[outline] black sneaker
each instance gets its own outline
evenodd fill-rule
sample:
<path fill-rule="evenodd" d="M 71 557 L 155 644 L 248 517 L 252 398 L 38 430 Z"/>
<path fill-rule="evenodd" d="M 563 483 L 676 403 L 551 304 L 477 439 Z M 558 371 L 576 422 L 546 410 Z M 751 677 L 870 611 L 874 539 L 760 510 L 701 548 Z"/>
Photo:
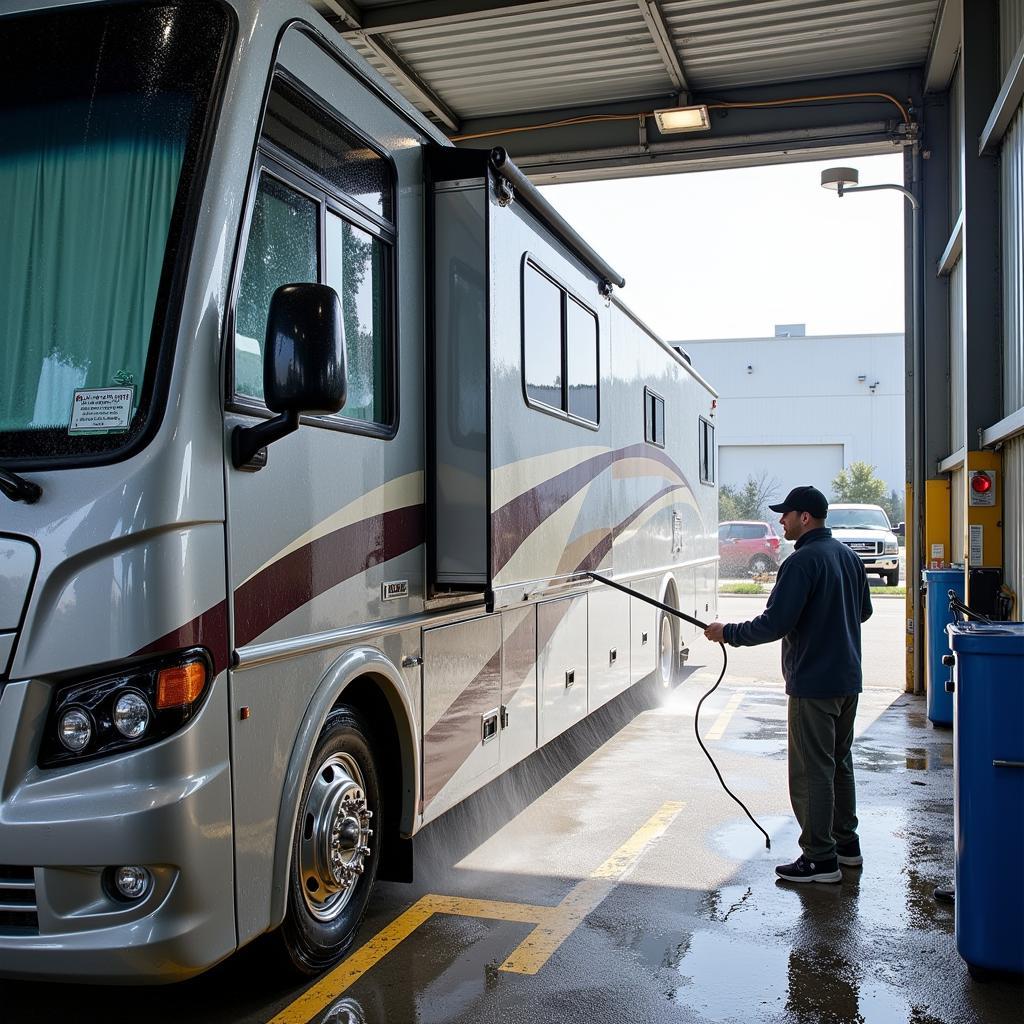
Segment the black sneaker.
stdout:
<path fill-rule="evenodd" d="M 811 882 L 834 883 L 842 881 L 842 874 L 838 867 L 838 862 L 836 856 L 822 861 L 812 861 L 801 855 L 794 863 L 780 865 L 775 868 L 776 873 L 783 881 L 798 882 Z"/>
<path fill-rule="evenodd" d="M 837 860 L 840 865 L 851 866 L 861 866 L 863 863 L 859 841 L 860 840 L 856 838 L 845 844 L 837 844 L 836 848 Z"/>

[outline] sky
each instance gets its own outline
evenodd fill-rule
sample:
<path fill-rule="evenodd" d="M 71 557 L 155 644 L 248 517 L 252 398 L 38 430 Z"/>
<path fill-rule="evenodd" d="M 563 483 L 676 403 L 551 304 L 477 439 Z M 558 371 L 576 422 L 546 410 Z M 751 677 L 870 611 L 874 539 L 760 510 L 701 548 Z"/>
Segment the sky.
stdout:
<path fill-rule="evenodd" d="M 820 172 L 835 160 L 547 186 L 541 190 L 550 202 L 627 283 L 616 294 L 664 340 L 772 336 L 776 324 L 805 323 L 808 335 L 903 332 L 903 195 L 892 190 L 840 197 L 820 187 Z M 901 154 L 843 160 L 860 170 L 860 185 L 904 182 Z"/>

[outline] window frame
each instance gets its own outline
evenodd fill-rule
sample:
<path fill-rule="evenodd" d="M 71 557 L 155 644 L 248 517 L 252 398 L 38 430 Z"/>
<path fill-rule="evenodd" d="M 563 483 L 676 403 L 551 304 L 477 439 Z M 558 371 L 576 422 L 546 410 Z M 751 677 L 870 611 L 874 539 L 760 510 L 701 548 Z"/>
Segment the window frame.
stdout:
<path fill-rule="evenodd" d="M 714 442 L 715 426 L 710 420 L 703 416 L 699 416 L 698 431 L 698 467 L 700 483 L 709 486 L 716 485 L 717 469 L 716 451 Z M 707 459 L 705 463 L 705 443 L 707 447 Z M 705 464 L 710 472 L 705 476 Z"/>
<path fill-rule="evenodd" d="M 261 126 L 251 184 L 245 207 L 245 218 L 235 258 L 226 331 L 225 410 L 268 419 L 274 415 L 261 400 L 235 392 L 235 348 L 237 305 L 255 206 L 263 175 L 267 173 L 317 204 L 317 275 L 319 283 L 325 283 L 327 215 L 330 211 L 384 244 L 387 255 L 383 263 L 382 299 L 384 303 L 383 396 L 385 417 L 383 421 L 369 421 L 347 416 L 342 413 L 300 416 L 299 422 L 304 425 L 389 440 L 397 435 L 400 419 L 399 396 L 398 275 L 398 173 L 393 157 L 382 151 L 362 132 L 289 74 L 276 70 L 266 100 L 279 81 L 302 96 L 324 120 L 336 122 L 384 160 L 388 167 L 394 223 L 378 216 L 356 200 L 341 193 L 328 181 L 263 135 Z"/>
<path fill-rule="evenodd" d="M 539 261 L 531 252 L 525 251 L 521 260 L 520 283 L 520 306 L 521 320 L 520 341 L 522 394 L 526 405 L 530 408 L 589 430 L 596 431 L 600 430 L 601 414 L 601 325 L 597 311 Z M 558 408 L 531 397 L 528 390 L 526 366 L 527 313 L 526 308 L 526 273 L 530 267 L 560 290 L 560 350 L 562 385 L 562 407 Z M 571 299 L 594 318 L 595 330 L 594 338 L 597 376 L 596 387 L 596 420 L 591 420 L 569 412 L 568 347 L 568 310 L 567 303 Z"/>
<path fill-rule="evenodd" d="M 644 442 L 665 450 L 667 431 L 665 424 L 665 400 L 663 396 L 646 385 L 644 391 Z M 654 399 L 654 409 L 660 402 L 662 417 L 662 438 L 659 442 L 656 438 L 657 419 L 655 415 L 653 421 L 649 421 L 648 416 L 648 398 Z"/>

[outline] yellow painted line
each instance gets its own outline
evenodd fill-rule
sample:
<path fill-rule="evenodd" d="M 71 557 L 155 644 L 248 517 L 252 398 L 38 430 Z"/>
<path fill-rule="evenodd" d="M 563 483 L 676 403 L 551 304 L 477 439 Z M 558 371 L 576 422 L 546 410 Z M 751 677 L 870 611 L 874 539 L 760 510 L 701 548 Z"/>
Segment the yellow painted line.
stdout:
<path fill-rule="evenodd" d="M 725 707 L 716 719 L 711 729 L 705 736 L 706 740 L 716 740 L 721 739 L 734 713 L 747 694 L 742 692 L 734 694 Z"/>
<path fill-rule="evenodd" d="M 585 917 L 600 904 L 621 878 L 635 863 L 648 845 L 665 832 L 685 804 L 669 801 L 640 829 L 587 878 L 581 882 L 555 907 L 435 895 L 426 895 L 282 1010 L 267 1024 L 307 1024 L 435 913 L 533 924 L 537 926 L 499 969 L 515 973 L 535 974 Z"/>
<path fill-rule="evenodd" d="M 433 913 L 430 896 L 424 896 L 388 926 L 303 993 L 271 1020 L 268 1024 L 304 1024 L 315 1016 L 428 919 Z"/>
<path fill-rule="evenodd" d="M 685 805 L 680 802 L 667 802 L 642 827 L 587 878 L 578 884 L 559 904 L 551 922 L 536 927 L 499 968 L 504 971 L 523 974 L 536 974 L 555 951 L 590 913 L 604 900 L 618 882 L 634 865 L 646 848 L 664 833 Z"/>

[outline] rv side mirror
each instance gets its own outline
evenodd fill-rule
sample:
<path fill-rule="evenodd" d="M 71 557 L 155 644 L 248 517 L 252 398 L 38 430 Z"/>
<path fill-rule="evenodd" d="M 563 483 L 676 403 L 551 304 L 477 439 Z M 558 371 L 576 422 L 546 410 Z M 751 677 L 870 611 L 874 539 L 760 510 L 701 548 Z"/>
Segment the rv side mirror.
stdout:
<path fill-rule="evenodd" d="M 273 294 L 269 308 L 264 356 L 264 399 L 269 409 L 280 415 L 252 427 L 236 427 L 232 436 L 232 462 L 237 469 L 243 467 L 264 447 L 297 429 L 300 414 L 327 414 L 337 412 L 344 406 L 347 392 L 347 370 L 341 304 L 336 291 L 327 285 L 301 283 L 281 286 Z"/>

